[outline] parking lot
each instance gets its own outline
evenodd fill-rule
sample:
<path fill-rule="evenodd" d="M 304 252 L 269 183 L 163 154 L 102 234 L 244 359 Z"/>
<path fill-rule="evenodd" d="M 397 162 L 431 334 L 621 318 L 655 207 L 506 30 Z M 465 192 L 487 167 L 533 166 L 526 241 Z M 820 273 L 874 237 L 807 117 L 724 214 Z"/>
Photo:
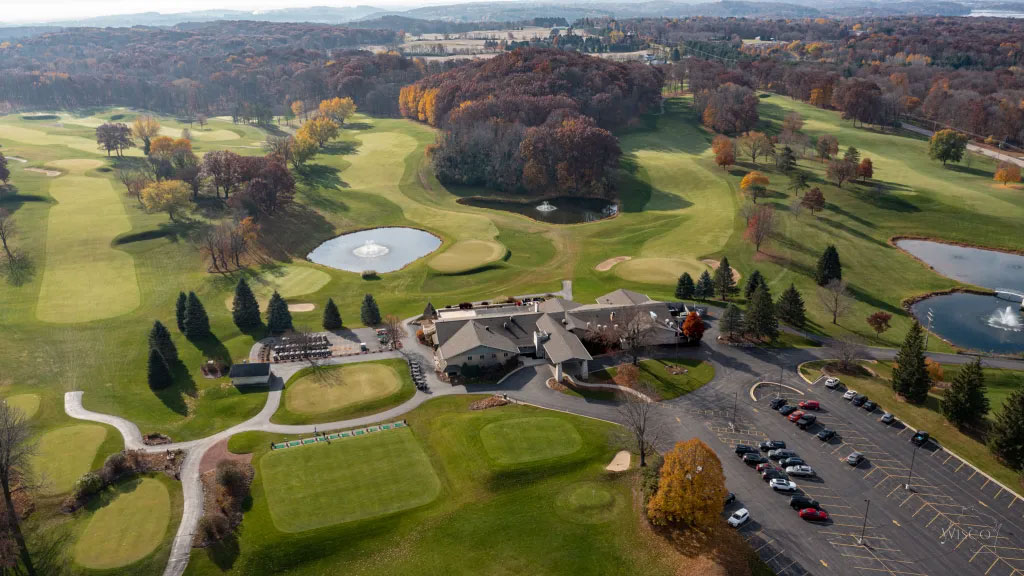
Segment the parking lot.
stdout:
<path fill-rule="evenodd" d="M 785 386 L 759 385 L 740 403 L 734 423 L 731 408 L 694 410 L 694 417 L 704 416 L 708 435 L 723 458 L 729 489 L 737 495 L 737 501 L 727 507 L 727 513 L 745 506 L 752 517 L 740 530 L 778 574 L 822 573 L 915 575 L 982 574 L 989 576 L 1015 576 L 1024 572 L 1024 502 L 930 440 L 918 449 L 909 440 L 915 432 L 898 422 L 888 426 L 879 422 L 882 410 L 868 412 L 841 398 L 844 390 L 828 390 L 822 383 L 786 382 Z M 814 468 L 816 478 L 792 478 L 801 492 L 815 499 L 830 514 L 830 521 L 819 523 L 805 522 L 789 506 L 789 494 L 774 493 L 760 475 L 732 452 L 737 443 L 755 446 L 765 439 L 782 440 Z M 819 400 L 818 421 L 804 432 L 767 404 L 779 393 L 793 405 L 802 400 Z M 824 427 L 837 431 L 837 437 L 823 443 L 814 435 Z M 846 464 L 845 457 L 856 450 L 866 458 L 856 467 Z"/>

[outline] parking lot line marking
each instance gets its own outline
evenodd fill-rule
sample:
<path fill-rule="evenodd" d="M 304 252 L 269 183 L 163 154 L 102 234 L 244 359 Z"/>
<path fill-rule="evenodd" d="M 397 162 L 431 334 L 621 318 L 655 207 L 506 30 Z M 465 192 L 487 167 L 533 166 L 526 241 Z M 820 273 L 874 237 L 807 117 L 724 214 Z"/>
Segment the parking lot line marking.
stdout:
<path fill-rule="evenodd" d="M 1017 500 L 1017 498 L 1015 497 L 1011 499 L 1010 503 L 1007 507 L 1008 510 Z"/>
<path fill-rule="evenodd" d="M 828 563 L 821 559 L 819 559 L 819 561 L 823 567 L 828 568 Z"/>
<path fill-rule="evenodd" d="M 969 480 L 973 479 L 973 478 L 977 473 L 979 471 L 975 470 L 974 471 L 968 479 Z"/>
<path fill-rule="evenodd" d="M 959 472 L 959 471 L 965 464 L 965 463 L 961 461 L 960 467 L 959 465 L 954 471 L 955 472 Z"/>
<path fill-rule="evenodd" d="M 900 523 L 897 520 L 893 519 L 892 520 L 893 524 L 897 526 L 897 527 L 901 527 Z"/>
<path fill-rule="evenodd" d="M 945 464 L 950 459 L 954 456 L 950 455 L 946 460 L 944 460 L 943 464 Z"/>

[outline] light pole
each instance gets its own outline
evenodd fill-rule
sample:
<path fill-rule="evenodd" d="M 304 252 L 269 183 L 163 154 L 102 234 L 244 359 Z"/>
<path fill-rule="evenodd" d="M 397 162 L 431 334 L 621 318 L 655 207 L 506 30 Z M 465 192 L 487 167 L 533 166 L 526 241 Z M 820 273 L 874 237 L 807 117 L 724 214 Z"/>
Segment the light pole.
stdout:
<path fill-rule="evenodd" d="M 737 421 L 737 416 L 736 416 L 738 400 L 738 392 L 737 390 L 734 394 L 733 420 L 733 425 L 735 428 Z"/>
<path fill-rule="evenodd" d="M 908 472 L 908 476 L 907 481 L 905 485 L 905 489 L 909 491 L 911 488 L 912 473 L 917 451 L 920 447 L 919 445 L 916 445 L 912 454 L 912 460 Z"/>
<path fill-rule="evenodd" d="M 929 308 L 927 313 L 928 325 L 924 340 L 924 350 L 927 351 L 928 345 L 929 336 L 932 328 L 933 318 L 933 309 Z"/>
<path fill-rule="evenodd" d="M 870 499 L 865 499 L 866 505 L 863 523 L 862 528 L 862 532 L 860 537 L 858 540 L 858 545 L 864 545 L 864 538 L 866 530 L 866 525 L 868 513 L 870 506 Z"/>

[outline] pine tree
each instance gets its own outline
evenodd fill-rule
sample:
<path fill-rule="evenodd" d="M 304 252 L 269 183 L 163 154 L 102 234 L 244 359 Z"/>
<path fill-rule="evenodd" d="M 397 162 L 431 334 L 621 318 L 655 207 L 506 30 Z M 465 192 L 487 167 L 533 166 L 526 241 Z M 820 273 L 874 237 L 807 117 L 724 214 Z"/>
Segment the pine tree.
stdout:
<path fill-rule="evenodd" d="M 149 334 L 148 343 L 150 349 L 154 349 L 160 352 L 165 361 L 172 364 L 176 362 L 178 358 L 176 347 L 172 340 L 169 330 L 158 320 L 156 320 Z"/>
<path fill-rule="evenodd" d="M 371 294 L 366 294 L 361 306 L 361 320 L 364 325 L 369 326 L 380 324 L 381 320 L 381 315 L 377 304 L 374 298 Z"/>
<path fill-rule="evenodd" d="M 1024 388 L 1016 388 L 1008 397 L 1004 403 L 1002 409 L 996 416 L 995 421 L 990 430 L 988 443 L 991 450 L 1008 466 L 1015 470 L 1021 470 L 1024 466 Z"/>
<path fill-rule="evenodd" d="M 742 332 L 744 328 L 744 323 L 742 311 L 733 303 L 726 309 L 721 318 L 719 324 L 720 332 L 730 338 Z"/>
<path fill-rule="evenodd" d="M 695 290 L 695 297 L 696 297 L 702 300 L 706 300 L 714 296 L 714 284 L 711 276 L 708 270 L 704 270 L 698 280 Z"/>
<path fill-rule="evenodd" d="M 187 297 L 184 292 L 180 292 L 176 302 L 176 321 L 179 332 L 184 334 L 185 330 L 185 321 L 186 313 Z"/>
<path fill-rule="evenodd" d="M 271 297 L 267 309 L 267 324 L 269 332 L 273 334 L 279 334 L 289 330 L 293 329 L 292 319 L 286 302 L 276 290 Z"/>
<path fill-rule="evenodd" d="M 778 336 L 779 330 L 777 317 L 772 299 L 766 285 L 760 284 L 753 295 L 747 312 L 745 326 L 749 334 L 756 338 L 765 338 L 773 342 Z"/>
<path fill-rule="evenodd" d="M 732 269 L 728 261 L 727 257 L 723 257 L 718 268 L 715 270 L 714 281 L 715 287 L 719 294 L 721 299 L 727 301 L 729 294 L 735 286 L 735 282 Z"/>
<path fill-rule="evenodd" d="M 785 322 L 797 328 L 802 328 L 806 320 L 806 314 L 805 305 L 802 296 L 792 283 L 782 294 L 776 306 L 776 310 L 780 319 Z"/>
<path fill-rule="evenodd" d="M 825 286 L 833 279 L 838 280 L 842 280 L 842 270 L 838 252 L 834 245 L 827 246 L 817 263 L 815 279 L 819 286 Z"/>
<path fill-rule="evenodd" d="M 210 328 L 208 316 L 203 305 L 194 292 L 189 292 L 185 311 L 184 326 L 185 327 L 184 334 L 190 340 L 200 339 L 210 335 Z"/>
<path fill-rule="evenodd" d="M 919 323 L 915 321 L 907 335 L 895 360 L 895 364 L 892 371 L 892 387 L 895 392 L 915 404 L 921 404 L 926 400 L 928 392 L 931 386 L 931 379 L 926 366 L 923 345 L 923 330 Z"/>
<path fill-rule="evenodd" d="M 985 393 L 984 375 L 979 357 L 975 361 L 961 367 L 943 398 L 942 403 L 942 409 L 948 421 L 959 427 L 965 425 L 977 425 L 983 422 L 990 410 L 989 401 Z"/>
<path fill-rule="evenodd" d="M 680 300 L 685 300 L 693 298 L 695 293 L 696 288 L 692 278 L 688 272 L 684 272 L 679 278 L 675 292 L 675 297 Z"/>
<path fill-rule="evenodd" d="M 759 286 L 763 285 L 765 282 L 761 273 L 755 269 L 752 274 L 748 277 L 744 287 L 744 296 L 749 301 Z"/>
<path fill-rule="evenodd" d="M 843 157 L 844 161 L 849 162 L 852 164 L 856 165 L 860 163 L 860 154 L 858 150 L 854 146 L 850 146 L 845 152 Z"/>
<path fill-rule="evenodd" d="M 797 160 L 793 151 L 789 146 L 784 146 L 782 150 L 776 158 L 776 165 L 779 170 L 784 173 L 788 173 L 797 167 Z"/>
<path fill-rule="evenodd" d="M 153 348 L 149 351 L 147 370 L 147 375 L 148 383 L 151 389 L 156 390 L 165 388 L 169 386 L 173 383 L 173 377 L 165 359 L 157 349 Z"/>
<path fill-rule="evenodd" d="M 259 304 L 245 278 L 240 278 L 236 286 L 232 307 L 233 320 L 237 327 L 243 331 L 252 330 L 258 328 L 261 324 Z"/>
<path fill-rule="evenodd" d="M 338 309 L 332 298 L 329 298 L 324 309 L 322 325 L 325 330 L 332 331 L 341 329 L 343 325 L 339 310 Z"/>

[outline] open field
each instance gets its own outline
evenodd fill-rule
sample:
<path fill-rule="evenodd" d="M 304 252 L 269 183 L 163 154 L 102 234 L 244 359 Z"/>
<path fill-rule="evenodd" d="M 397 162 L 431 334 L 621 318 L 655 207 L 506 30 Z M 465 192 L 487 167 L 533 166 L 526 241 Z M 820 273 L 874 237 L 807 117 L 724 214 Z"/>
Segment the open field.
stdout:
<path fill-rule="evenodd" d="M 34 473 L 44 480 L 42 491 L 45 494 L 62 494 L 70 491 L 80 476 L 91 469 L 95 456 L 109 433 L 106 427 L 94 424 L 76 424 L 48 431 L 40 439 L 37 453 L 33 461 Z"/>
<path fill-rule="evenodd" d="M 285 386 L 283 405 L 273 417 L 273 422 L 293 424 L 334 421 L 378 412 L 399 404 L 412 397 L 416 391 L 405 360 L 390 359 L 324 367 L 313 370 L 306 369 L 296 374 Z"/>
<path fill-rule="evenodd" d="M 11 406 L 20 410 L 26 419 L 32 419 L 38 411 L 40 403 L 40 395 L 27 393 L 29 394 L 20 394 L 8 397 L 3 401 Z"/>
<path fill-rule="evenodd" d="M 582 440 L 577 430 L 563 420 L 556 418 L 533 417 L 499 421 L 488 424 L 480 430 L 480 438 L 486 452 L 490 459 L 500 465 L 512 465 L 543 461 L 572 454 L 582 446 Z"/>

